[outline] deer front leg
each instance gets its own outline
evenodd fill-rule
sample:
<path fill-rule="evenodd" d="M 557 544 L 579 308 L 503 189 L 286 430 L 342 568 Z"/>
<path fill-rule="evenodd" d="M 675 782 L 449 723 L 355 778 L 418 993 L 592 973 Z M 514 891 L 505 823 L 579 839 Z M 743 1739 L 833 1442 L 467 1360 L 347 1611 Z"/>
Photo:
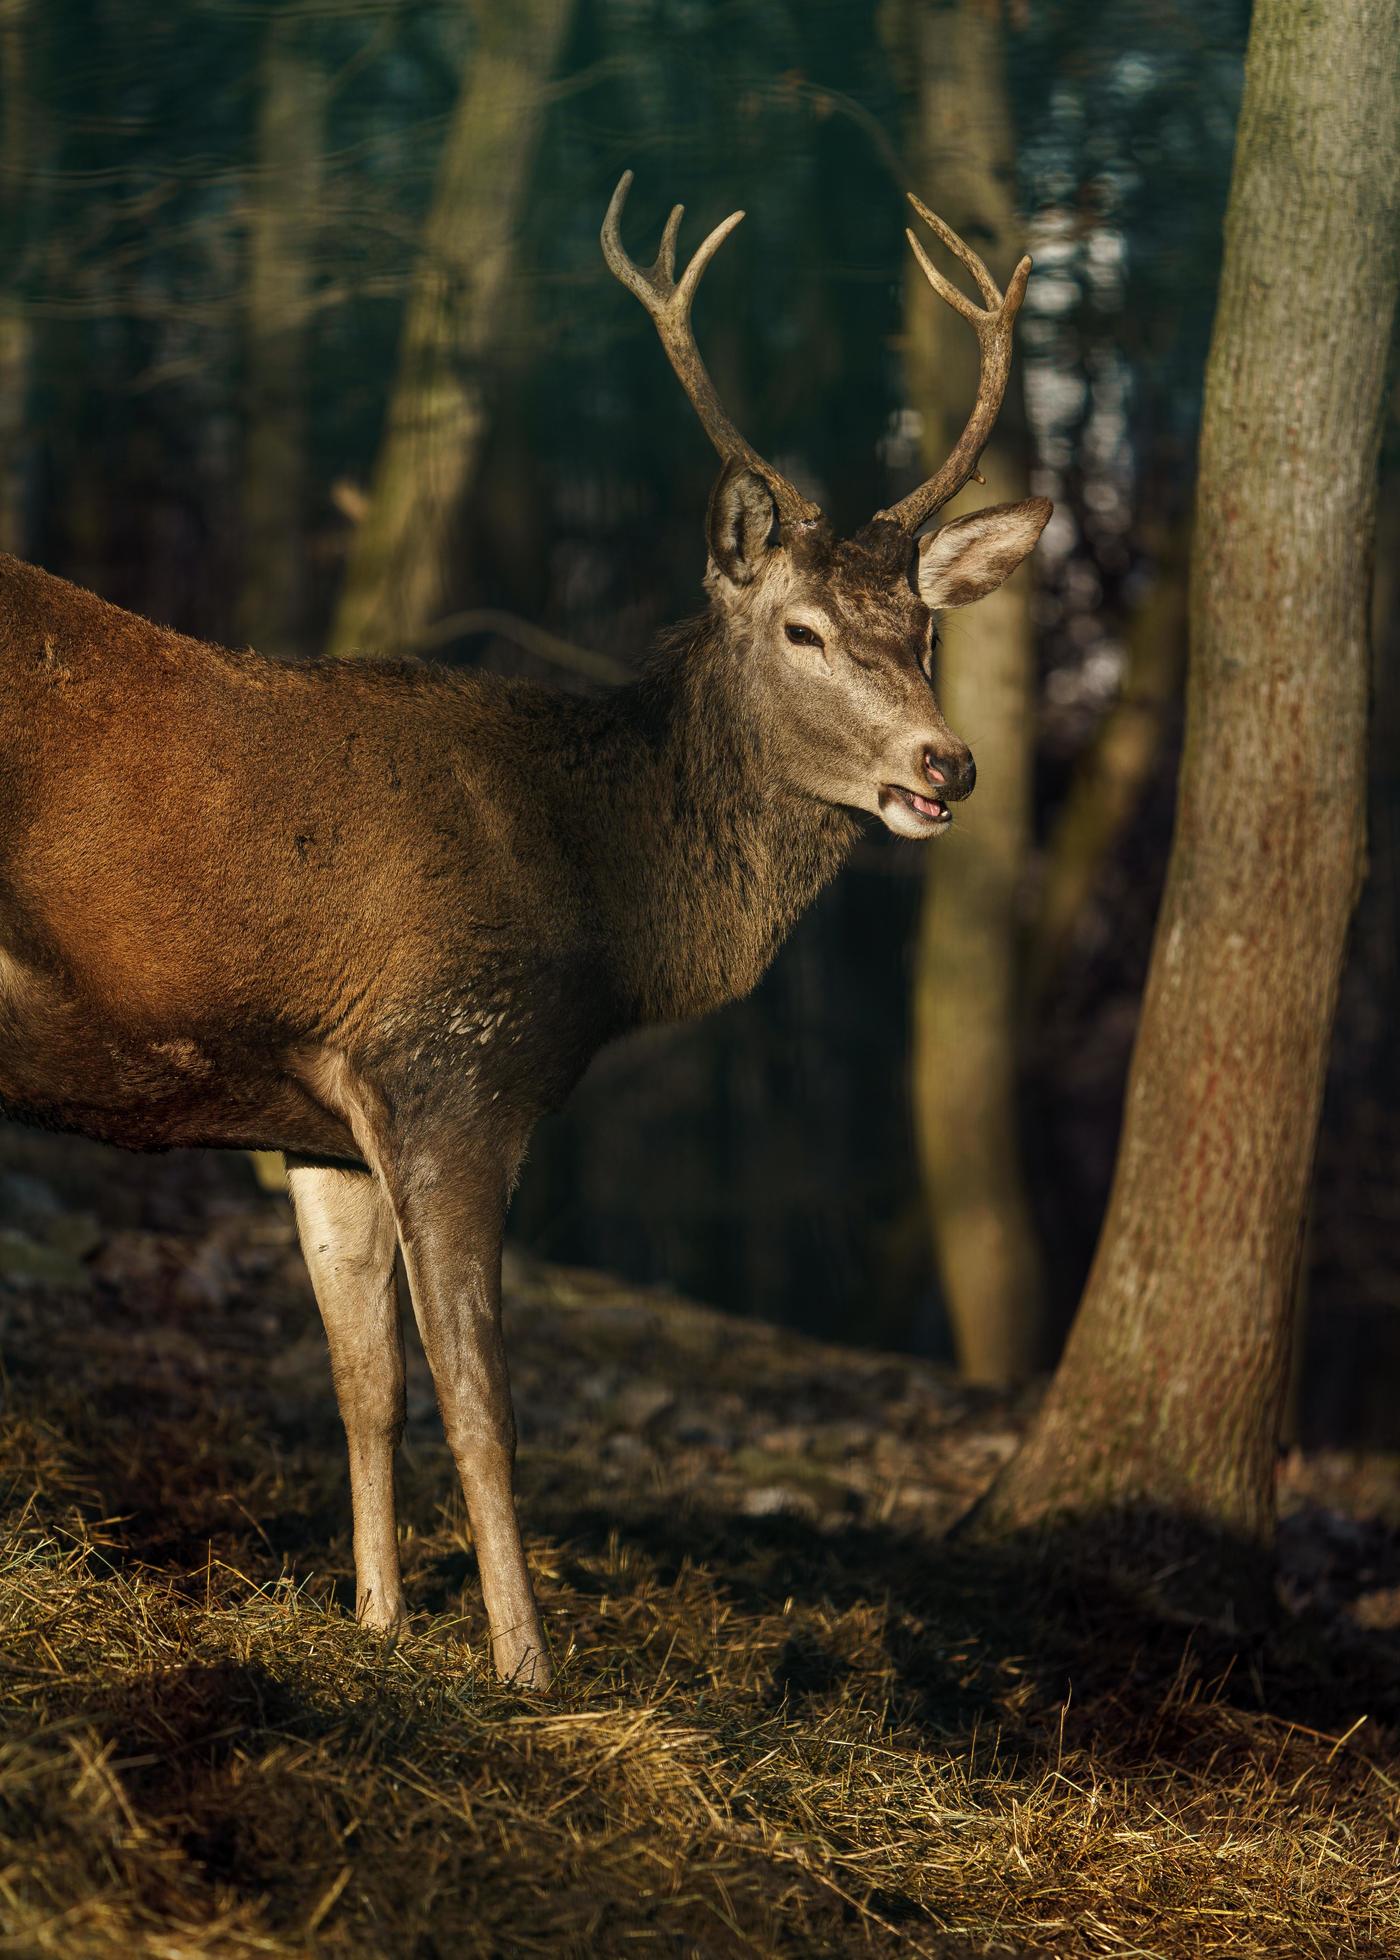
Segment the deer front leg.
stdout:
<path fill-rule="evenodd" d="M 404 1428 L 405 1402 L 403 1346 L 394 1270 L 397 1239 L 393 1213 L 379 1180 L 368 1172 L 323 1167 L 288 1158 L 288 1176 L 301 1244 L 325 1327 L 338 1402 L 348 1444 L 352 1500 L 357 1620 L 384 1631 L 399 1627 L 405 1616 L 395 1519 L 394 1458 Z"/>
<path fill-rule="evenodd" d="M 513 1481 L 516 1435 L 500 1316 L 500 1262 L 508 1179 L 503 1169 L 419 1146 L 384 1167 L 395 1208 L 415 1315 L 434 1381 L 446 1436 L 460 1475 L 476 1549 L 495 1666 L 502 1678 L 537 1690 L 548 1687 L 552 1674 L 516 1516 Z"/>

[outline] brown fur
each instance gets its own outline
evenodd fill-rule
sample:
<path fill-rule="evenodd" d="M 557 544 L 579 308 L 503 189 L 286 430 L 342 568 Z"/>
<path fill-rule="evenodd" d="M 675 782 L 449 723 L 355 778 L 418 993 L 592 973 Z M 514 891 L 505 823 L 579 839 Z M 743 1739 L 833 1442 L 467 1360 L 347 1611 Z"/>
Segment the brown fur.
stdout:
<path fill-rule="evenodd" d="M 946 796 L 971 784 L 970 757 L 939 717 L 926 677 L 932 616 L 913 584 L 913 544 L 888 523 L 842 544 L 817 523 L 774 545 L 760 480 L 731 465 L 711 506 L 710 610 L 664 643 L 636 683 L 598 700 L 412 664 L 372 661 L 293 668 L 183 638 L 14 559 L 0 558 L 0 1109 L 136 1149 L 198 1144 L 285 1149 L 303 1244 L 325 1322 L 350 1453 L 360 1617 L 385 1628 L 402 1620 L 392 1485 L 403 1393 L 392 1266 L 397 1247 L 465 1489 L 498 1666 L 540 1687 L 550 1671 L 512 1504 L 514 1428 L 499 1317 L 500 1240 L 507 1197 L 534 1121 L 563 1098 L 598 1046 L 633 1026 L 705 1012 L 753 987 L 795 918 L 842 862 L 863 809 L 912 834 L 920 821 L 891 785 Z M 817 642 L 793 644 L 793 621 L 810 622 Z"/>
<path fill-rule="evenodd" d="M 0 561 L 0 942 L 13 966 L 0 988 L 0 1096 L 9 1112 L 137 1148 L 199 1143 L 354 1151 L 296 1058 L 326 1044 L 425 1079 L 464 1058 L 478 1098 L 505 1090 L 533 1115 L 560 1098 L 598 1043 L 636 1023 L 701 1012 L 753 986 L 795 915 L 839 864 L 853 827 L 843 815 L 777 791 L 765 772 L 762 737 L 737 714 L 735 665 L 703 624 L 676 638 L 637 685 L 597 701 L 428 667 L 363 661 L 292 668 L 184 639 L 15 560 Z M 484 1019 L 507 1016 L 483 1043 Z"/>

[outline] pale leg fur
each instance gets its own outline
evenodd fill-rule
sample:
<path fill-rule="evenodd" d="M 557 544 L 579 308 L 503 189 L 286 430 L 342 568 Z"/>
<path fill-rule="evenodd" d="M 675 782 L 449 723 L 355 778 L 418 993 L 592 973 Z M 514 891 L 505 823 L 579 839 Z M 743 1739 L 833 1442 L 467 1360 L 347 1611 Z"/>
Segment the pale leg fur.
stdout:
<path fill-rule="evenodd" d="M 302 1074 L 312 1091 L 346 1120 L 396 1223 L 418 1329 L 431 1370 L 448 1443 L 460 1476 L 475 1546 L 495 1665 L 502 1678 L 540 1691 L 553 1677 L 516 1516 L 513 1482 L 516 1435 L 500 1316 L 501 1249 L 511 1165 L 518 1164 L 524 1138 L 498 1142 L 495 1153 L 461 1136 L 458 1124 L 418 1112 L 411 1141 L 396 1134 L 381 1093 L 337 1051 L 321 1050 L 302 1058 Z"/>
<path fill-rule="evenodd" d="M 500 1316 L 500 1256 L 505 1204 L 504 1189 L 473 1195 L 460 1178 L 448 1183 L 430 1175 L 412 1181 L 397 1202 L 400 1237 L 416 1318 L 433 1377 L 446 1436 L 461 1478 L 475 1545 L 496 1668 L 502 1678 L 538 1690 L 548 1687 L 552 1674 L 516 1515 L 513 1482 L 516 1436 Z"/>
<path fill-rule="evenodd" d="M 348 1445 L 352 1501 L 358 1621 L 381 1630 L 397 1629 L 405 1618 L 395 1518 L 394 1457 L 403 1432 L 405 1409 L 404 1358 L 394 1267 L 397 1238 L 392 1210 L 377 1178 L 368 1172 L 320 1167 L 288 1160 L 288 1175 L 302 1248 L 326 1330 L 336 1391 Z"/>

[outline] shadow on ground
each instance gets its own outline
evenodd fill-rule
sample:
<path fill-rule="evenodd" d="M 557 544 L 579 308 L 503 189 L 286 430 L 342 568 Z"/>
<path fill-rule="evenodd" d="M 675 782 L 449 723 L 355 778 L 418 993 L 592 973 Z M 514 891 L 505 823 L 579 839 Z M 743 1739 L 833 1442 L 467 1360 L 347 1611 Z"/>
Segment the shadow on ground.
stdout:
<path fill-rule="evenodd" d="M 548 1703 L 501 1688 L 480 1667 L 484 1630 L 471 1549 L 421 1364 L 414 1362 L 402 1487 L 402 1549 L 416 1636 L 394 1647 L 352 1626 L 346 1476 L 321 1336 L 282 1205 L 255 1197 L 234 1170 L 182 1187 L 167 1166 L 153 1211 L 122 1172 L 109 1206 L 92 1162 L 65 1192 L 26 1140 L 8 1229 L 53 1258 L 0 1278 L 0 1334 L 7 1370 L 0 1456 L 0 1951 L 75 1954 L 918 1953 L 972 1955 L 1395 1953 L 1400 1539 L 1384 1465 L 1289 1464 L 1278 1611 L 1248 1636 L 1163 1610 L 1169 1566 L 1200 1551 L 1176 1519 L 1137 1520 L 1131 1550 L 1092 1519 L 1049 1540 L 981 1546 L 942 1537 L 1013 1447 L 1026 1408 L 969 1392 L 918 1362 L 825 1347 L 586 1275 L 513 1261 L 508 1280 L 525 1527 L 563 1678 Z"/>

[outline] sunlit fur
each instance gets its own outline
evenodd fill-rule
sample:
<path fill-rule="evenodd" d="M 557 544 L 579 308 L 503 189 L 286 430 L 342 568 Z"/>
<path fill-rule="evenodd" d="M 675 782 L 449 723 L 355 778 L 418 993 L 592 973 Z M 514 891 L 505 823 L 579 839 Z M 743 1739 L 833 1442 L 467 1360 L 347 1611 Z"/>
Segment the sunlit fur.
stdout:
<path fill-rule="evenodd" d="M 634 684 L 596 699 L 403 661 L 324 662 L 295 667 L 185 639 L 30 566 L 0 556 L 0 1111 L 138 1149 L 197 1143 L 295 1152 L 298 1213 L 331 1344 L 353 1467 L 360 1614 L 379 1626 L 401 1615 L 391 1465 L 403 1397 L 391 1271 L 397 1242 L 471 1516 L 498 1668 L 541 1687 L 550 1672 L 510 1495 L 514 1432 L 499 1321 L 499 1255 L 505 1205 L 534 1121 L 563 1098 L 598 1047 L 633 1026 L 705 1012 L 753 987 L 794 920 L 837 868 L 884 785 L 926 788 L 925 751 L 954 764 L 967 753 L 942 723 L 925 675 L 930 613 L 913 588 L 913 542 L 885 523 L 843 543 L 815 524 L 775 541 L 763 484 L 727 471 L 711 512 L 709 611 L 665 639 Z M 793 647 L 783 627 L 809 619 L 825 648 Z"/>
<path fill-rule="evenodd" d="M 931 752 L 959 772 L 968 752 L 939 713 L 927 672 L 933 616 L 910 582 L 914 546 L 896 526 L 877 522 L 852 540 L 836 539 L 824 524 L 805 527 L 781 547 L 766 551 L 750 580 L 736 584 L 712 563 L 707 581 L 714 607 L 748 663 L 754 711 L 768 728 L 772 765 L 783 782 L 824 803 L 880 816 L 894 829 L 902 828 L 879 794 L 889 784 L 929 794 L 923 759 Z M 790 622 L 814 629 L 824 644 L 821 650 L 788 642 L 785 629 Z M 924 827 L 910 823 L 911 834 L 925 834 Z"/>

